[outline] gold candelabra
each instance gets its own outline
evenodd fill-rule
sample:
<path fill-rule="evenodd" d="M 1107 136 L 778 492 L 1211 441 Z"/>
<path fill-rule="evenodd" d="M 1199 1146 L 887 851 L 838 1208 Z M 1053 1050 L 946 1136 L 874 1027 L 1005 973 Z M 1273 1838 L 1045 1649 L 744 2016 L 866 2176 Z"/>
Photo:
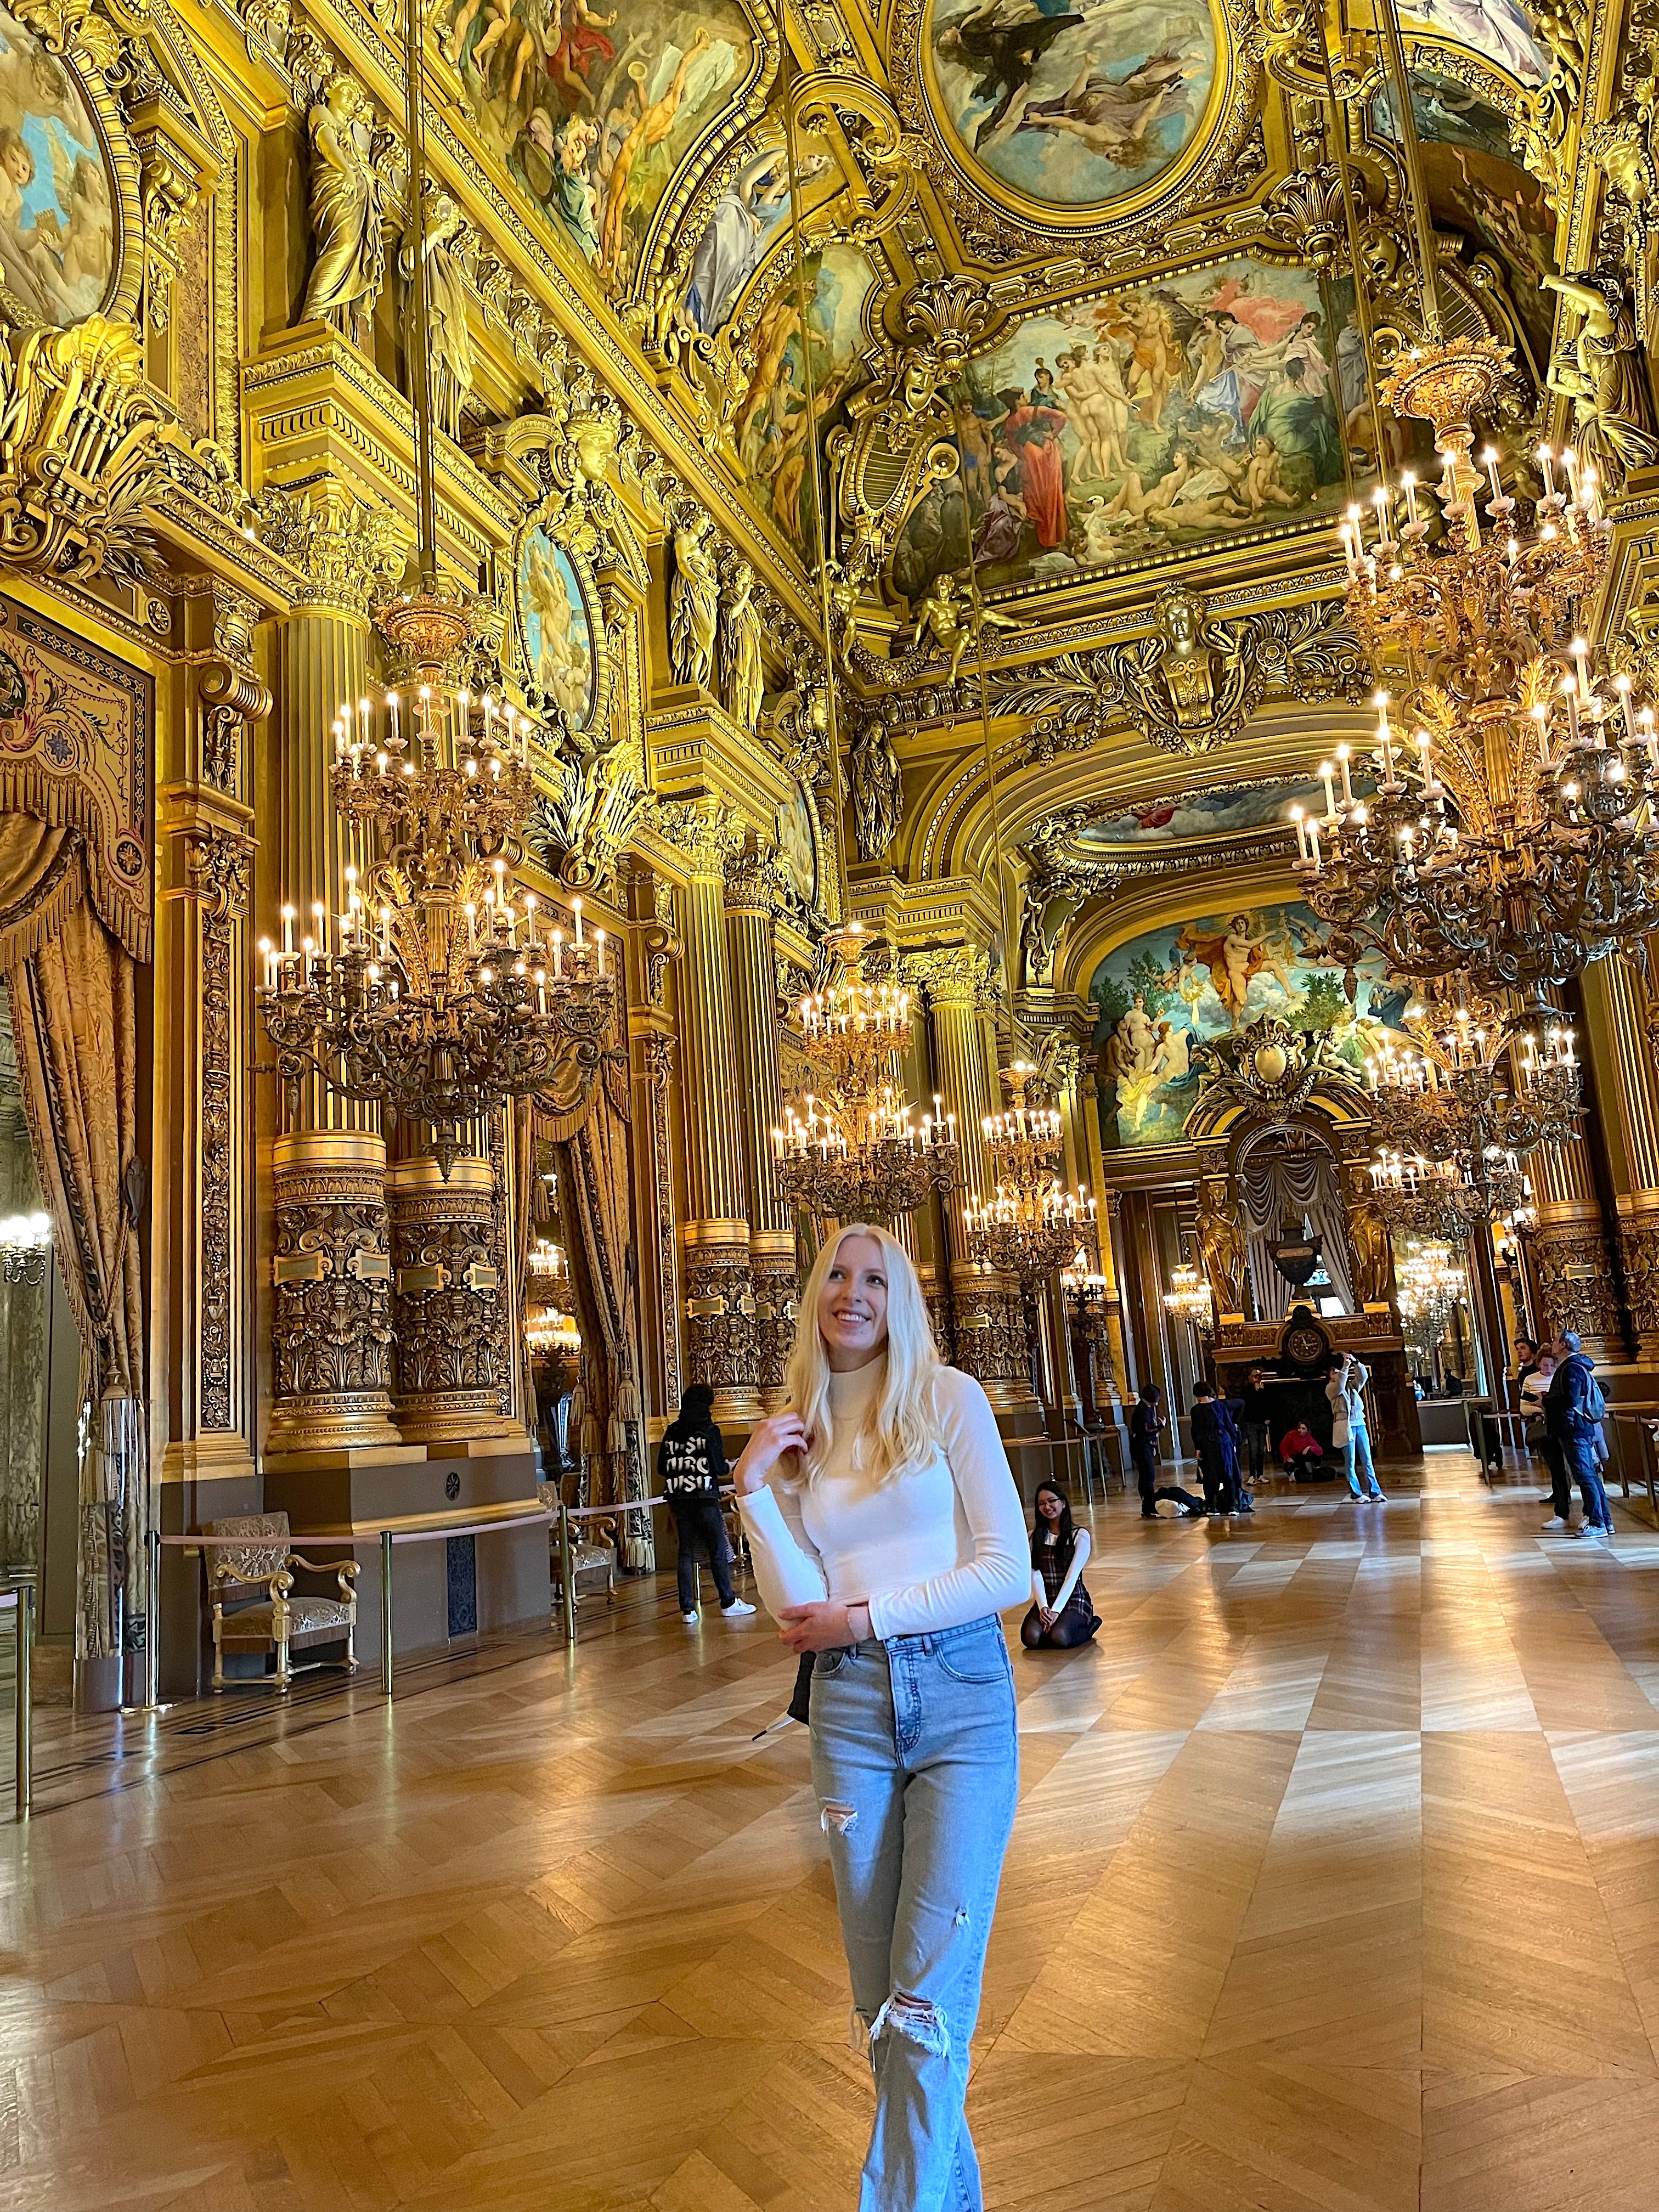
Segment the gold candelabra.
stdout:
<path fill-rule="evenodd" d="M 1214 1326 L 1214 1297 L 1210 1284 L 1190 1262 L 1184 1262 L 1171 1269 L 1170 1286 L 1163 1295 L 1163 1303 L 1174 1318 L 1191 1325 L 1200 1335 L 1209 1335 Z"/>
<path fill-rule="evenodd" d="M 990 1198 L 970 1197 L 963 1203 L 963 1223 L 971 1257 L 979 1264 L 1016 1274 L 1027 1287 L 1079 1256 L 1086 1257 L 1095 1237 L 1096 1200 L 1081 1190 L 1066 1191 L 1059 1176 L 1062 1160 L 1061 1119 L 1057 1110 L 1041 1103 L 1035 1087 L 1036 1065 L 1022 1059 L 1000 1073 L 1008 1097 L 1004 1111 L 982 1117 L 981 1128 L 995 1192 Z"/>

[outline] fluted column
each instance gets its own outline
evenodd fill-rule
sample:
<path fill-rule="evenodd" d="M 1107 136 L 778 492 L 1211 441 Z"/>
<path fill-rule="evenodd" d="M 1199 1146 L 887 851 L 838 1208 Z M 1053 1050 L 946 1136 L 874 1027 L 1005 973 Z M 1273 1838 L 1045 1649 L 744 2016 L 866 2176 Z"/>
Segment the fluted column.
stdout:
<path fill-rule="evenodd" d="M 1628 1320 L 1638 1357 L 1644 1364 L 1659 1363 L 1659 1085 L 1647 1031 L 1645 996 L 1640 979 L 1628 958 L 1616 953 L 1587 968 L 1581 981 L 1589 1059 L 1613 1194 L 1617 1248 Z"/>
<path fill-rule="evenodd" d="M 295 908 L 295 941 L 312 930 L 311 908 L 319 901 L 337 917 L 344 898 L 343 868 L 352 855 L 333 803 L 328 773 L 334 757 L 332 727 L 343 703 L 354 703 L 376 689 L 374 639 L 367 611 L 374 592 L 389 583 L 395 555 L 385 533 L 390 518 L 370 514 L 333 482 L 325 481 L 286 512 L 273 536 L 309 580 L 308 592 L 278 627 L 276 672 L 278 799 L 281 826 L 275 870 L 264 882 L 269 908 L 258 915 L 264 933 L 280 943 L 280 904 Z M 379 1129 L 378 1110 L 368 1103 L 342 1099 L 316 1079 L 302 1095 L 295 1127 Z"/>
<path fill-rule="evenodd" d="M 994 1406 L 1004 1411 L 1032 1407 L 1024 1303 L 1018 1284 L 1000 1272 L 978 1267 L 968 1256 L 960 1222 L 961 1202 L 968 1196 L 989 1196 L 993 1184 L 982 1129 L 983 1120 L 1000 1107 L 994 1088 L 994 1060 L 980 1006 L 989 979 L 989 956 L 976 948 L 964 946 L 909 955 L 904 963 L 905 979 L 922 988 L 927 1004 L 935 1080 L 948 1111 L 955 1113 L 962 1152 L 962 1178 L 953 1204 L 946 1209 L 955 1354 L 958 1364 L 981 1382 Z"/>
<path fill-rule="evenodd" d="M 712 809 L 687 806 L 675 811 L 672 836 L 688 861 L 681 997 L 687 1178 L 690 1217 L 683 1226 L 689 1379 L 714 1388 L 717 1417 L 741 1423 L 763 1411 L 758 1377 L 758 1337 L 749 1246 L 750 1223 L 738 1064 L 734 1048 L 735 1012 L 726 933 L 724 866 L 732 843 L 721 817 Z"/>
<path fill-rule="evenodd" d="M 781 1092 L 774 930 L 781 886 L 775 860 L 751 845 L 726 860 L 725 898 L 736 1028 L 738 1077 L 749 1201 L 750 1255 L 757 1342 L 757 1382 L 768 1411 L 782 1404 L 784 1368 L 794 1332 L 799 1285 L 793 1212 L 777 1184 L 771 1135 L 779 1118 Z"/>

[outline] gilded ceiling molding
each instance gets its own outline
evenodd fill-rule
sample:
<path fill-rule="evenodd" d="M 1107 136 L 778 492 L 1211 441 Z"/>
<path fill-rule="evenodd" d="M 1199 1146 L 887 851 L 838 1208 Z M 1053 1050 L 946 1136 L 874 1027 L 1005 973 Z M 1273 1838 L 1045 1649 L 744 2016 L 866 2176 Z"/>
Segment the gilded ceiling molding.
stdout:
<path fill-rule="evenodd" d="M 1318 601 L 1230 617 L 1212 617 L 1201 595 L 1174 584 L 1160 593 L 1152 611 L 1155 627 L 1149 635 L 1065 656 L 1036 670 L 992 672 L 988 680 L 992 712 L 1030 720 L 1024 757 L 1040 760 L 1089 746 L 1127 720 L 1159 750 L 1191 753 L 1209 751 L 1232 741 L 1270 690 L 1305 701 L 1366 696 L 1375 682 L 1340 601 Z"/>

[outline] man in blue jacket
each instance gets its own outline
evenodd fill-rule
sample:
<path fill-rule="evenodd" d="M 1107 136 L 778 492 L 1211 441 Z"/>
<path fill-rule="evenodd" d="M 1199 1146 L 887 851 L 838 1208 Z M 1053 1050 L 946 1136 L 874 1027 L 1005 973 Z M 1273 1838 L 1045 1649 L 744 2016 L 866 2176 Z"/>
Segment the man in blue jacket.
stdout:
<path fill-rule="evenodd" d="M 1559 1444 L 1568 1474 L 1578 1483 L 1583 1505 L 1583 1517 L 1576 1534 L 1593 1540 L 1610 1539 L 1613 1532 L 1610 1510 L 1599 1470 L 1602 1456 L 1601 1426 L 1606 1413 L 1605 1401 L 1577 1333 L 1562 1331 L 1552 1346 L 1558 1363 L 1544 1401 L 1547 1434 Z"/>

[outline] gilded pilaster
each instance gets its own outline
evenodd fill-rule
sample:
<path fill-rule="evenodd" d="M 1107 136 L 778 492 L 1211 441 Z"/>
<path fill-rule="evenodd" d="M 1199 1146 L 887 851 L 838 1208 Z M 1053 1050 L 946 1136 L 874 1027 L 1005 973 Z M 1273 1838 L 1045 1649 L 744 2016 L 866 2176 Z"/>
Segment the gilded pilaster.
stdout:
<path fill-rule="evenodd" d="M 257 605 L 226 582 L 194 579 L 182 605 L 188 670 L 181 696 L 181 722 L 161 792 L 161 834 L 172 852 L 156 953 L 167 975 L 163 996 L 175 1045 L 168 1059 L 168 1124 L 173 1140 L 165 1386 L 170 1401 L 162 1480 L 252 1478 L 256 1410 L 248 1349 L 252 1339 L 253 1175 L 246 1066 L 250 976 L 247 921 L 254 847 L 249 769 L 252 731 L 269 711 L 271 697 L 252 666 Z"/>
<path fill-rule="evenodd" d="M 683 1225 L 689 1379 L 714 1388 L 717 1415 L 739 1423 L 760 1413 L 758 1334 L 749 1249 L 750 1218 L 738 1064 L 733 1048 L 735 1016 L 725 921 L 725 863 L 734 842 L 723 811 L 694 804 L 663 810 L 673 842 L 688 860 L 681 996 L 684 1119 L 690 1218 Z"/>
<path fill-rule="evenodd" d="M 1582 980 L 1588 1047 L 1614 1198 L 1615 1231 L 1626 1312 L 1638 1358 L 1644 1364 L 1659 1363 L 1659 1089 L 1646 1030 L 1644 997 L 1640 980 L 1628 958 L 1616 953 L 1587 968 Z"/>
<path fill-rule="evenodd" d="M 750 1225 L 750 1252 L 757 1334 L 757 1383 L 768 1411 L 782 1404 L 784 1365 L 793 1338 L 798 1283 L 793 1214 L 775 1181 L 771 1139 L 781 1096 L 774 929 L 781 885 L 774 856 L 751 844 L 726 861 L 725 889 Z"/>
<path fill-rule="evenodd" d="M 982 1132 L 982 1121 L 1000 1105 L 994 1089 L 994 1054 L 981 1008 L 990 973 L 988 954 L 970 946 L 962 946 L 907 955 L 902 971 L 907 981 L 922 988 L 927 1006 L 935 1081 L 957 1122 L 963 1170 L 954 1212 L 947 1208 L 954 1349 L 957 1364 L 980 1380 L 998 1411 L 1030 1408 L 1034 1402 L 1024 1299 L 1017 1283 L 1000 1272 L 981 1268 L 967 1257 L 958 1224 L 961 1198 L 989 1194 L 989 1163 Z"/>

